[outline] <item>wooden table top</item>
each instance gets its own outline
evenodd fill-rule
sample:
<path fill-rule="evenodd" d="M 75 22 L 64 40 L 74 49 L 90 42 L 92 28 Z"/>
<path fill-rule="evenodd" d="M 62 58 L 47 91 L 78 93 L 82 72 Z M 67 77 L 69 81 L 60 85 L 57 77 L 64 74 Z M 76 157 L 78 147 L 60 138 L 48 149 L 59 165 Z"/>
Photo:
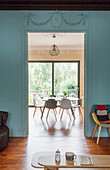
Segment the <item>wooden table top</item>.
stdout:
<path fill-rule="evenodd" d="M 52 153 L 51 155 L 45 155 L 38 158 L 38 161 L 39 165 L 50 168 L 110 168 L 110 155 L 91 155 L 92 161 L 93 159 L 93 164 L 91 165 L 80 165 L 80 163 L 78 161 L 78 155 L 77 158 L 75 161 L 66 161 L 65 157 L 63 154 L 61 157 L 61 161 L 58 163 L 55 162 L 55 157 Z"/>

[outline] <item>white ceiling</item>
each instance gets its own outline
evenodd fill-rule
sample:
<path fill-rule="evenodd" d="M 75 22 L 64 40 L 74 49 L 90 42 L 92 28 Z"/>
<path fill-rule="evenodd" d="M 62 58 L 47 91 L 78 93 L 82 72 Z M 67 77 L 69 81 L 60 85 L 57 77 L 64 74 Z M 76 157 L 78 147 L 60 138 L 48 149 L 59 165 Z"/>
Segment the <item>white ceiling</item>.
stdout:
<path fill-rule="evenodd" d="M 52 44 L 53 46 L 53 44 L 57 45 L 60 50 L 65 50 L 80 49 L 84 49 L 84 33 L 28 33 L 28 49 L 31 50 L 49 50 Z M 55 37 L 57 38 L 53 38 L 53 35 L 57 36 Z"/>

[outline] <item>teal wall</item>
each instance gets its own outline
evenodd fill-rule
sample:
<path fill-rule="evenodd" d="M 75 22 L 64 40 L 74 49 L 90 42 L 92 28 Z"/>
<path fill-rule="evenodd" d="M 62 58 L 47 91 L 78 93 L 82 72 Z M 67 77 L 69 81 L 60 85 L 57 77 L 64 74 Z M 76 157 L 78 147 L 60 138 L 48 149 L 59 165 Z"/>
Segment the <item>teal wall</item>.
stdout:
<path fill-rule="evenodd" d="M 101 12 L 91 11 L 93 12 L 85 11 L 76 12 L 68 11 L 59 11 L 61 12 L 53 11 L 0 11 L 0 110 L 9 111 L 8 125 L 10 130 L 10 136 L 27 136 L 27 100 L 27 66 L 28 62 L 27 49 L 27 32 L 86 32 L 85 39 L 85 126 L 85 136 L 90 137 L 92 134 L 94 126 L 95 125 L 92 119 L 91 112 L 91 108 L 93 104 L 109 104 L 110 98 L 110 77 L 109 79 L 110 68 L 110 12 Z M 103 129 L 101 135 L 102 136 L 108 136 L 108 133 L 106 129 Z"/>

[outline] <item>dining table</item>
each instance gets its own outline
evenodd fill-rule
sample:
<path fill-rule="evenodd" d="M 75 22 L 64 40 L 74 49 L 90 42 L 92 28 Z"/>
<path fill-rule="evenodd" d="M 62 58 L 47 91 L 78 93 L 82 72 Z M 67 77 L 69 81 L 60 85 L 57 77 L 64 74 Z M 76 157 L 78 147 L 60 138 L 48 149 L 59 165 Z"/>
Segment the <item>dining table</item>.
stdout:
<path fill-rule="evenodd" d="M 56 106 L 59 107 L 60 107 L 60 104 L 61 100 L 65 98 L 65 97 L 42 97 L 41 100 L 45 102 L 42 112 L 41 119 L 43 118 L 43 113 L 44 115 L 46 101 L 50 100 L 48 99 L 53 99 L 58 102 L 60 103 Z M 76 105 L 77 104 L 79 100 L 79 98 L 71 97 L 66 97 L 66 99 L 69 99 L 72 103 L 74 100 Z"/>
<path fill-rule="evenodd" d="M 63 98 L 64 100 L 64 97 L 44 97 L 40 99 L 43 101 L 47 101 L 49 99 L 55 99 L 55 100 L 60 102 Z M 71 97 L 66 97 L 67 100 L 68 98 L 71 102 L 75 101 L 78 102 L 79 100 L 79 98 Z"/>

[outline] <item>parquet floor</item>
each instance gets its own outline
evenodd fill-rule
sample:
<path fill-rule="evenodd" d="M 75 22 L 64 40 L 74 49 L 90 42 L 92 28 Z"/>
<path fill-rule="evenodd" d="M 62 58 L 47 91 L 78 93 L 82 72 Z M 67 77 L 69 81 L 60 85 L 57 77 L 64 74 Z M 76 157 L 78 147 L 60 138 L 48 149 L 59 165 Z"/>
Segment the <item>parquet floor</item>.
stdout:
<path fill-rule="evenodd" d="M 60 117 L 59 112 L 57 115 L 57 121 L 56 123 L 54 117 L 53 113 L 50 113 L 49 118 L 47 123 L 45 120 L 46 113 L 45 112 L 43 119 L 43 123 L 40 119 L 40 113 L 41 112 L 37 111 L 35 116 L 33 119 L 33 108 L 29 108 L 29 137 L 24 138 L 22 137 L 18 137 L 10 138 L 10 140 L 8 146 L 4 151 L 0 152 L 0 170 L 4 169 L 13 170 L 19 169 L 20 170 L 31 170 L 35 168 L 31 167 L 31 162 L 32 156 L 34 152 L 45 151 L 55 151 L 58 147 L 63 155 L 66 151 L 71 151 L 75 153 L 76 154 L 90 154 L 105 155 L 109 155 L 110 153 L 110 138 L 101 138 L 99 145 L 96 145 L 96 139 L 92 140 L 93 139 L 84 137 L 84 135 L 83 122 L 79 116 L 78 112 L 76 110 L 75 116 L 76 114 L 76 118 L 75 122 L 69 120 L 69 117 L 66 112 L 65 112 L 61 123 L 59 119 Z"/>

